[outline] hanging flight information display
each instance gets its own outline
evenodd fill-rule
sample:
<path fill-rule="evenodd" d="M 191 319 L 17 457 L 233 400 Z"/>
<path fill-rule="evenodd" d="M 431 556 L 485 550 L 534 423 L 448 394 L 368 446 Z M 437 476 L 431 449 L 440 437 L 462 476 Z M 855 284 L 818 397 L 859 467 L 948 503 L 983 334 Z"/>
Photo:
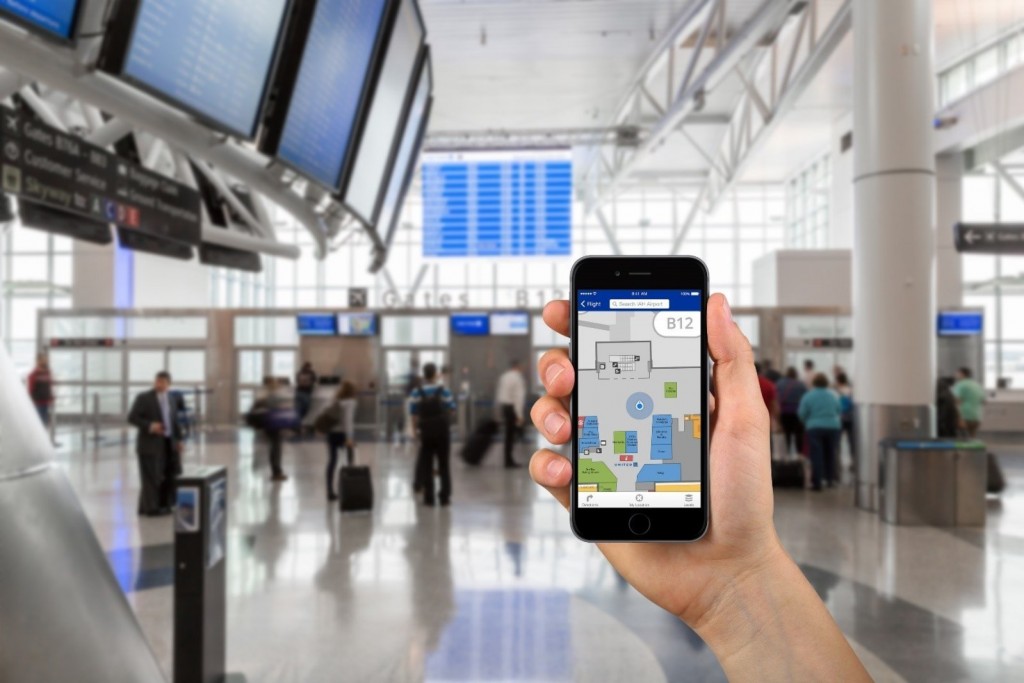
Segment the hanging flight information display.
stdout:
<path fill-rule="evenodd" d="M 429 118 L 432 101 L 430 96 L 432 88 L 431 64 L 428 57 L 423 63 L 416 91 L 407 116 L 377 224 L 378 231 L 386 237 L 385 244 L 390 244 L 397 225 L 398 219 L 413 173 L 413 168 L 418 157 Z"/>
<path fill-rule="evenodd" d="M 357 126 L 361 107 L 365 99 L 383 26 L 388 15 L 389 0 L 318 1 L 305 41 L 303 54 L 276 150 L 278 159 L 331 191 L 338 192 Z"/>
<path fill-rule="evenodd" d="M 123 4 L 108 35 L 112 36 L 104 51 L 103 68 L 113 71 L 139 87 L 193 114 L 214 127 L 245 138 L 254 136 L 263 111 L 269 81 L 283 31 L 290 0 L 132 0 Z"/>
<path fill-rule="evenodd" d="M 426 257 L 570 256 L 572 252 L 572 215 L 573 171 L 570 152 L 530 152 L 447 153 L 426 157 L 423 164 L 423 250 Z"/>
<path fill-rule="evenodd" d="M 393 155 L 411 92 L 417 85 L 418 66 L 422 57 L 421 49 L 425 36 L 425 28 L 415 0 L 401 0 L 368 112 L 365 126 L 362 133 L 351 176 L 344 191 L 344 204 L 367 225 L 376 225 L 387 182 L 386 177 Z"/>
<path fill-rule="evenodd" d="M 75 26 L 80 4 L 79 0 L 0 0 L 0 16 L 10 19 L 17 23 L 50 36 L 66 41 L 73 39 Z"/>

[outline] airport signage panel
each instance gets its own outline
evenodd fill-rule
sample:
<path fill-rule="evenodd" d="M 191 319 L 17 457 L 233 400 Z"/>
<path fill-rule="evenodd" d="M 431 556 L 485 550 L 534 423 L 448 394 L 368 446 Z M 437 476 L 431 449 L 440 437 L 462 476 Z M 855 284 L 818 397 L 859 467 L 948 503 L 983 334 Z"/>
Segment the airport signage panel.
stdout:
<path fill-rule="evenodd" d="M 983 334 L 983 313 L 975 311 L 943 311 L 938 314 L 938 336 L 977 336 Z"/>
<path fill-rule="evenodd" d="M 297 330 L 300 336 L 337 336 L 337 323 L 336 316 L 332 314 L 315 314 L 311 313 L 297 315 Z"/>
<path fill-rule="evenodd" d="M 372 313 L 343 313 L 337 315 L 337 331 L 340 336 L 354 336 L 370 337 L 378 335 L 378 319 L 376 314 Z"/>
<path fill-rule="evenodd" d="M 68 349 L 75 348 L 109 348 L 126 345 L 124 340 L 116 340 L 112 338 L 55 338 L 49 340 L 49 347 L 54 348 Z"/>
<path fill-rule="evenodd" d="M 573 172 L 571 155 L 568 151 L 545 152 L 523 152 L 456 153 L 429 155 L 424 159 L 422 174 L 423 195 L 424 257 L 500 257 L 569 256 L 572 252 L 572 218 Z"/>
<path fill-rule="evenodd" d="M 957 251 L 963 253 L 994 254 L 1024 254 L 1024 223 L 981 224 L 977 223 L 959 223 L 954 226 L 955 233 L 954 238 Z"/>
<path fill-rule="evenodd" d="M 500 336 L 525 336 L 529 334 L 529 327 L 530 325 L 529 314 L 522 312 L 503 312 L 490 314 L 490 331 L 491 335 Z"/>
<path fill-rule="evenodd" d="M 38 33 L 64 41 L 71 41 L 74 37 L 74 32 L 80 5 L 80 0 L 0 0 L 0 16 L 7 18 Z"/>
<path fill-rule="evenodd" d="M 22 226 L 100 245 L 108 245 L 114 241 L 109 223 L 87 218 L 68 212 L 48 207 L 22 198 L 19 202 L 20 222 Z"/>
<path fill-rule="evenodd" d="M 117 227 L 118 242 L 122 248 L 133 251 L 137 251 L 185 261 L 193 260 L 194 255 L 193 248 L 185 244 L 129 228 Z"/>
<path fill-rule="evenodd" d="M 486 314 L 456 314 L 451 316 L 451 330 L 453 334 L 461 336 L 488 336 L 490 333 L 490 317 Z"/>
<path fill-rule="evenodd" d="M 0 185 L 4 192 L 49 207 L 187 245 L 198 245 L 201 240 L 200 194 L 191 188 L 120 158 L 104 149 L 38 121 L 35 117 L 0 106 Z"/>
<path fill-rule="evenodd" d="M 259 273 L 263 271 L 262 260 L 259 254 L 252 252 L 204 242 L 200 245 L 199 252 L 200 262 L 207 265 L 255 273 Z"/>

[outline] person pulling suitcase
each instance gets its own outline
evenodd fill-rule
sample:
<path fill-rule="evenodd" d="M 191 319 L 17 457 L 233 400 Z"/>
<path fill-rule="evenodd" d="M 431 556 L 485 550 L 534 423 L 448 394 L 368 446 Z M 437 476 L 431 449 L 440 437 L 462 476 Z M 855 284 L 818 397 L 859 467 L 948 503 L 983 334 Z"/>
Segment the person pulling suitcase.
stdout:
<path fill-rule="evenodd" d="M 420 442 L 420 448 L 415 470 L 415 480 L 417 485 L 422 488 L 424 505 L 435 506 L 435 480 L 434 473 L 435 461 L 441 480 L 438 496 L 441 506 L 450 505 L 451 491 L 450 456 L 450 433 L 451 417 L 455 410 L 455 401 L 450 391 L 438 381 L 438 370 L 435 363 L 427 363 L 423 368 L 424 385 L 414 389 L 410 398 L 410 414 L 414 430 Z"/>

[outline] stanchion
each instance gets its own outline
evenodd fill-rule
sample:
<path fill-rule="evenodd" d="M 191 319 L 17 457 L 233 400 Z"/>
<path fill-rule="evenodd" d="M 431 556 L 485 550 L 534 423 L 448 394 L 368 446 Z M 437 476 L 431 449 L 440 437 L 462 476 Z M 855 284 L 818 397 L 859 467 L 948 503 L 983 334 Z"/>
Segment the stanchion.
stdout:
<path fill-rule="evenodd" d="M 101 433 L 100 404 L 100 396 L 98 393 L 94 393 L 92 402 L 93 406 L 92 414 L 93 434 L 93 442 L 99 442 L 103 440 Z"/>

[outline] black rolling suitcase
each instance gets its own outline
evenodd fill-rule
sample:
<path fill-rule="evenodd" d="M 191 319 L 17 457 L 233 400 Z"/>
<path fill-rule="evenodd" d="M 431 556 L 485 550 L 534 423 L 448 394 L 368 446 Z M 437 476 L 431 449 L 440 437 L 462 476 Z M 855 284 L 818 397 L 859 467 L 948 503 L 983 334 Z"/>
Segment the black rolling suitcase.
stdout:
<path fill-rule="evenodd" d="M 773 457 L 771 463 L 772 484 L 774 488 L 805 488 L 805 459 L 799 455 L 794 458 L 790 458 L 783 444 L 781 449 L 773 449 L 773 454 L 783 453 L 783 458 Z M 776 434 L 772 434 L 771 438 L 775 438 Z"/>
<path fill-rule="evenodd" d="M 352 511 L 368 511 L 373 509 L 373 488 L 370 468 L 366 466 L 343 466 L 340 471 L 339 485 L 340 509 L 345 512 Z"/>
<path fill-rule="evenodd" d="M 499 430 L 498 421 L 491 419 L 486 419 L 479 423 L 464 445 L 461 454 L 462 458 L 467 464 L 476 466 L 481 464 Z"/>

